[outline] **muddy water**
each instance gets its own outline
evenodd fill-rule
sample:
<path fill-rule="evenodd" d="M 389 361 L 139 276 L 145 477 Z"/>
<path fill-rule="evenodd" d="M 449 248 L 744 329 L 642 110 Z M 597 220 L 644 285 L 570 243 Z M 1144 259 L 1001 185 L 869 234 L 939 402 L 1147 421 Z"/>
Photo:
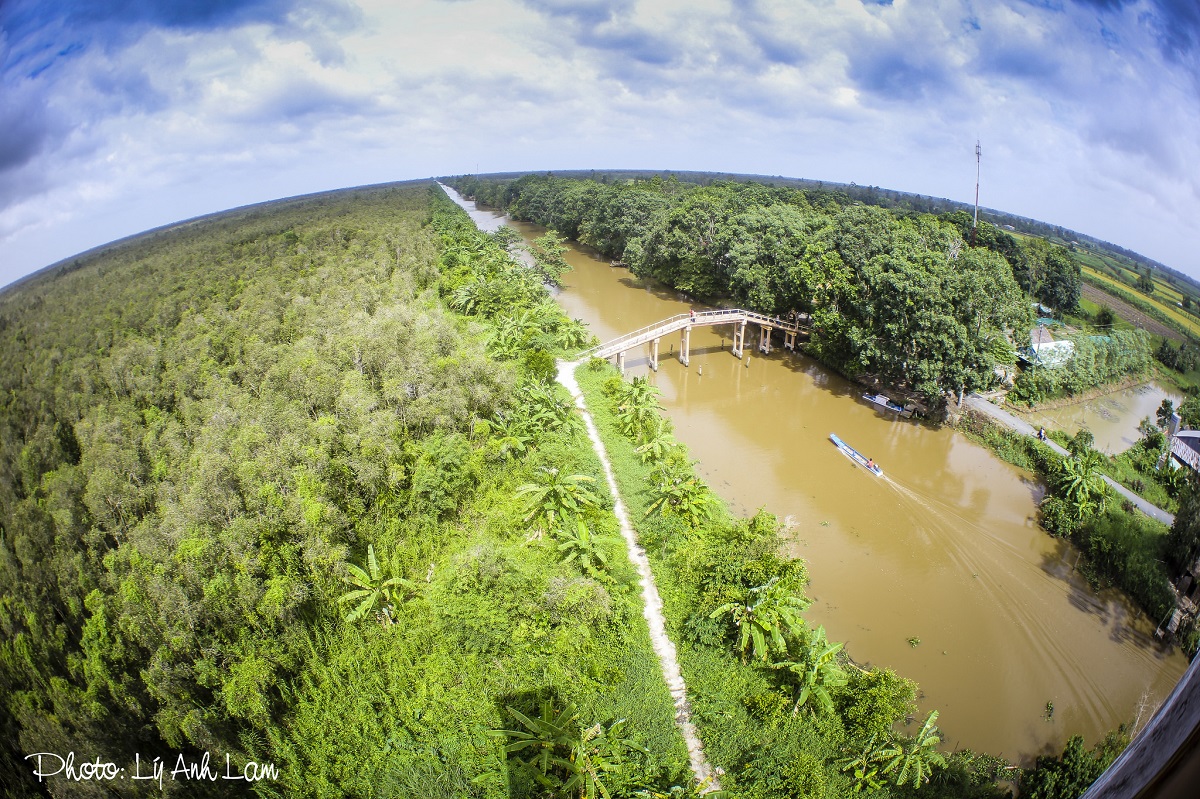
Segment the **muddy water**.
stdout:
<path fill-rule="evenodd" d="M 1064 430 L 1072 435 L 1082 429 L 1088 429 L 1094 436 L 1097 448 L 1110 454 L 1117 454 L 1129 448 L 1139 439 L 1138 425 L 1147 415 L 1153 421 L 1163 399 L 1170 399 L 1177 408 L 1182 399 L 1179 395 L 1169 393 L 1153 383 L 1116 392 L 1070 406 L 1030 413 L 1024 416 L 1031 424 Z"/>
<path fill-rule="evenodd" d="M 699 328 L 693 332 L 690 368 L 667 355 L 678 348 L 678 335 L 662 340 L 662 368 L 648 373 L 646 352 L 627 353 L 628 373 L 651 375 L 679 437 L 700 460 L 701 474 L 739 514 L 764 506 L 790 523 L 790 548 L 809 562 L 813 605 L 806 614 L 813 624 L 823 624 L 857 661 L 888 667 L 920 682 L 922 709 L 938 709 L 947 745 L 1024 758 L 1062 746 L 1071 734 L 1083 734 L 1090 743 L 1121 722 L 1147 715 L 1180 677 L 1187 663 L 1181 655 L 1162 650 L 1151 636 L 1155 623 L 1137 615 L 1114 592 L 1094 593 L 1072 569 L 1076 552 L 1038 530 L 1033 517 L 1042 489 L 1031 476 L 1004 463 L 955 432 L 892 419 L 858 399 L 862 392 L 810 359 L 779 350 L 765 357 L 754 352 L 748 365 L 729 353 L 730 330 Z M 566 258 L 574 268 L 557 298 L 571 316 L 584 319 L 603 341 L 693 307 L 674 292 L 644 284 L 627 272 L 573 248 Z M 833 431 L 884 467 L 886 478 L 875 478 L 843 456 L 828 440 Z M 490 229 L 500 224 L 495 214 L 475 211 L 476 222 Z M 517 223 L 528 238 L 542 230 Z M 1053 718 L 1044 719 L 1047 701 L 1054 702 Z"/>

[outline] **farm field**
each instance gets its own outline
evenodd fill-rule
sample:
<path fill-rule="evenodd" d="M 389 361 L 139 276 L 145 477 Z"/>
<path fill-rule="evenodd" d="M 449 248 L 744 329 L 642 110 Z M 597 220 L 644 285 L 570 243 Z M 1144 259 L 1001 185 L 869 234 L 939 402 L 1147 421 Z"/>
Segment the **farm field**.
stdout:
<path fill-rule="evenodd" d="M 1193 335 L 1200 336 L 1200 322 L 1182 311 L 1177 307 L 1168 305 L 1158 298 L 1141 295 L 1140 299 L 1158 310 Z M 1136 292 L 1132 288 L 1088 266 L 1082 266 L 1084 273 L 1097 281 L 1127 292 Z M 1127 315 L 1126 311 L 1130 309 L 1146 319 L 1151 319 L 1145 312 L 1137 310 L 1129 303 L 1105 293 L 1100 296 L 1111 297 L 1110 307 L 1118 314 L 1133 321 L 1136 317 Z M 1172 329 L 1169 335 L 1146 324 L 1146 330 L 1170 338 L 1175 341 L 1183 340 L 1180 333 Z M 1084 296 L 1096 302 L 1095 296 L 1088 295 L 1086 282 L 1084 287 Z M 1157 321 L 1158 326 L 1164 330 L 1171 329 Z M 1119 303 L 1127 310 L 1119 310 L 1114 303 Z M 1096 287 L 1092 287 L 1094 291 L 1099 291 Z"/>

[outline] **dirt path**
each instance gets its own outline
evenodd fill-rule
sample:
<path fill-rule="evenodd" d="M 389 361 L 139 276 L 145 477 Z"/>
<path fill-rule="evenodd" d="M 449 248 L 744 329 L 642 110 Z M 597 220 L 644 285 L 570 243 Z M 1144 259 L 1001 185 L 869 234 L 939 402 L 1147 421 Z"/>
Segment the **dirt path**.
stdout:
<path fill-rule="evenodd" d="M 603 467 L 606 481 L 614 499 L 614 512 L 627 545 L 628 557 L 639 573 L 643 604 L 643 614 L 648 624 L 653 648 L 660 661 L 662 672 L 673 699 L 676 711 L 676 722 L 687 745 L 691 770 L 705 792 L 721 790 L 715 774 L 705 757 L 702 743 L 691 719 L 691 712 L 674 645 L 666 633 L 662 604 L 645 551 L 638 542 L 624 505 L 605 449 L 586 406 L 574 373 L 580 362 L 565 362 L 559 361 L 557 379 L 571 394 L 582 417 L 595 452 Z"/>
<path fill-rule="evenodd" d="M 1144 329 L 1150 333 L 1162 336 L 1178 343 L 1183 341 L 1183 337 L 1180 333 L 1119 298 L 1085 282 L 1081 286 L 1081 293 L 1084 298 L 1100 305 L 1106 305 L 1118 316 L 1130 322 L 1136 327 Z"/>

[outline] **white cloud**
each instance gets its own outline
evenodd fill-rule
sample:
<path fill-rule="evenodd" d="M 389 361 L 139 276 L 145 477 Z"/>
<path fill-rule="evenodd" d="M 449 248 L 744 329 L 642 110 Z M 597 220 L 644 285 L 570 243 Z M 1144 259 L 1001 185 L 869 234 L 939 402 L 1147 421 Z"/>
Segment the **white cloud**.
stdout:
<path fill-rule="evenodd" d="M 1079 2 L 1054 11 L 1033 4 L 898 0 L 890 8 L 851 0 L 570 3 L 506 0 L 373 2 L 348 10 L 332 3 L 295 8 L 282 17 L 263 11 L 215 27 L 163 28 L 145 24 L 53 62 L 39 74 L 6 72 L 0 119 L 19 120 L 29 132 L 0 141 L 0 170 L 8 152 L 14 164 L 0 178 L 0 283 L 94 244 L 184 217 L 292 194 L 371 182 L 480 170 L 647 167 L 781 174 L 860 183 L 969 200 L 973 190 L 973 141 L 984 140 L 984 204 L 1092 233 L 1200 275 L 1200 184 L 1185 167 L 1200 157 L 1198 85 L 1187 58 L 1162 48 L 1162 26 L 1148 22 L 1149 0 L 1112 12 Z"/>

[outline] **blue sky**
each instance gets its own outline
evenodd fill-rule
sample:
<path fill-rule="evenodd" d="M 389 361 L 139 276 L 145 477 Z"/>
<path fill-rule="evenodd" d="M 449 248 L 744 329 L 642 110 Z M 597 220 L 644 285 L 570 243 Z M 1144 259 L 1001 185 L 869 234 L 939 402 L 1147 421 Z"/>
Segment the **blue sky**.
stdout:
<path fill-rule="evenodd" d="M 974 191 L 974 141 L 983 145 L 981 203 L 1106 238 L 1200 278 L 1200 5 L 1192 0 L 613 0 L 210 0 L 3 0 L 0 14 L 0 285 L 89 247 L 173 221 L 258 201 L 340 187 L 463 172 L 589 168 L 651 168 L 758 173 L 867 184 L 970 201 Z"/>

